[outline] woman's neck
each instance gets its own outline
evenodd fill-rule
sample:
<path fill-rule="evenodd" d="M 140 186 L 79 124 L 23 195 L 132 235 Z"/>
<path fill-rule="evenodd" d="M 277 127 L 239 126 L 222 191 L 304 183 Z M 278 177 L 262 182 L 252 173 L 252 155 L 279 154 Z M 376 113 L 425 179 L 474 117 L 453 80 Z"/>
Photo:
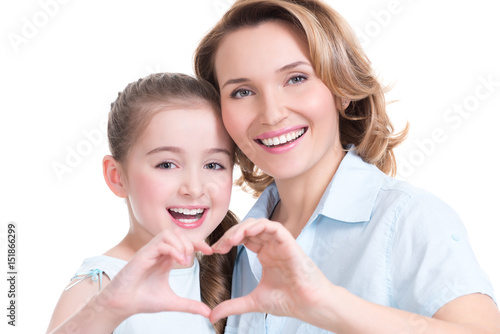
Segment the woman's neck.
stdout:
<path fill-rule="evenodd" d="M 292 179 L 281 180 L 275 179 L 280 197 L 280 201 L 272 215 L 271 220 L 281 222 L 296 239 L 312 215 L 328 185 L 335 174 L 345 154 L 344 150 L 336 151 L 326 159 L 323 159 L 305 173 L 298 176 Z"/>

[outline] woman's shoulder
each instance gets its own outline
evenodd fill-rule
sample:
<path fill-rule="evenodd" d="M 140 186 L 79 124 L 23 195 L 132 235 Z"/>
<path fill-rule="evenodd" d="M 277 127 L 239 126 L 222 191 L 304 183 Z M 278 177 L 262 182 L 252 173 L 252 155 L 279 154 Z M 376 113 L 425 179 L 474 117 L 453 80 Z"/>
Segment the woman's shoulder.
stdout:
<path fill-rule="evenodd" d="M 426 209 L 453 211 L 451 207 L 442 199 L 438 196 L 427 190 L 412 184 L 406 181 L 391 177 L 387 177 L 385 182 L 382 185 L 380 189 L 383 194 L 385 192 L 389 194 L 399 195 L 407 204 L 409 208 L 420 208 L 425 205 Z"/>

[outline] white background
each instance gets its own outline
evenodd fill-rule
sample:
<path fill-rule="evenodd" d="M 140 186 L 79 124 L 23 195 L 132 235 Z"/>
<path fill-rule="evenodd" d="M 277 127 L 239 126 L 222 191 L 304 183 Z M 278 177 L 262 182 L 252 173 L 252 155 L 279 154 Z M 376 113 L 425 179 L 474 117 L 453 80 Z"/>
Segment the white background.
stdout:
<path fill-rule="evenodd" d="M 107 152 L 107 144 L 100 126 L 117 94 L 126 84 L 150 73 L 160 71 L 192 72 L 192 55 L 197 43 L 228 7 L 231 0 L 159 1 L 83 1 L 28 0 L 24 1 L 2 1 L 0 8 L 1 35 L 0 144 L 0 255 L 0 328 L 3 333 L 31 333 L 44 332 L 60 293 L 84 258 L 102 253 L 118 242 L 126 234 L 128 223 L 125 204 L 108 190 L 101 175 L 101 159 Z M 359 1 L 339 0 L 330 2 L 356 29 L 377 72 L 385 83 L 395 85 L 387 99 L 400 101 L 389 106 L 396 128 L 401 129 L 408 120 L 411 125 L 411 137 L 396 151 L 403 166 L 401 177 L 436 194 L 454 207 L 463 219 L 479 262 L 490 277 L 496 290 L 500 292 L 499 241 L 500 178 L 498 174 L 500 134 L 500 77 L 498 33 L 500 29 L 495 1 L 369 0 Z M 18 315 L 16 328 L 7 326 L 6 245 L 6 226 L 10 220 L 18 224 Z M 241 218 L 254 200 L 236 191 L 231 207 Z M 53 164 L 65 165 L 70 169 L 58 177 Z M 432 133 L 438 131 L 440 143 L 431 144 Z M 73 150 L 82 152 L 81 159 L 69 158 Z M 84 134 L 93 133 L 93 143 Z M 492 82 L 489 87 L 484 85 L 484 80 Z M 464 110 L 463 117 L 455 111 Z"/>

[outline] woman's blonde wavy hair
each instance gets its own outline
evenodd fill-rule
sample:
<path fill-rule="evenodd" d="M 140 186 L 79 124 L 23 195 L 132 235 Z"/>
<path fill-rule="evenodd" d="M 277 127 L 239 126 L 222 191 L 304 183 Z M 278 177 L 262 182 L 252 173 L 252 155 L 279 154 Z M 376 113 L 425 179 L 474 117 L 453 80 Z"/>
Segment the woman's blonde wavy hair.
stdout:
<path fill-rule="evenodd" d="M 194 65 L 196 75 L 206 80 L 219 90 L 215 62 L 215 56 L 222 39 L 228 34 L 242 27 L 256 26 L 267 21 L 278 20 L 289 24 L 307 40 L 312 64 L 317 74 L 338 99 L 351 101 L 348 107 L 339 109 L 340 140 L 344 148 L 353 143 L 357 152 L 363 160 L 376 166 L 386 174 L 396 175 L 396 163 L 393 149 L 405 139 L 408 131 L 408 125 L 400 133 L 394 134 L 394 129 L 387 114 L 384 94 L 386 89 L 381 85 L 375 76 L 370 63 L 349 25 L 337 12 L 320 0 L 237 0 L 217 24 L 201 41 L 195 53 Z M 254 196 L 258 196 L 274 179 L 260 170 L 237 148 L 236 162 L 242 170 L 242 177 L 236 182 L 242 187 L 245 183 L 253 190 Z"/>

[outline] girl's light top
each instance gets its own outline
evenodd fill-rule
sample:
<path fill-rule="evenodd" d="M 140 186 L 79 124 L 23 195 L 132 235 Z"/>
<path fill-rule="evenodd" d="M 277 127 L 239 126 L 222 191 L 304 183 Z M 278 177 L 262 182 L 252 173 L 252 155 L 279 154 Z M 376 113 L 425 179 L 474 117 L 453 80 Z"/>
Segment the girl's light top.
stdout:
<path fill-rule="evenodd" d="M 354 151 L 349 151 L 344 158 L 311 217 L 297 239 L 298 243 L 331 282 L 368 301 L 431 317 L 441 306 L 458 297 L 473 293 L 484 293 L 494 298 L 492 286 L 475 259 L 465 228 L 457 215 L 449 206 L 429 193 L 386 175 L 373 165 L 365 163 Z M 239 316 L 229 316 L 225 333 L 330 333 L 296 319 L 255 313 L 250 313 Z M 262 268 L 255 253 L 240 246 L 233 278 L 232 298 L 249 294 L 257 285 L 262 273 Z M 255 218 L 270 217 L 280 198 L 275 184 L 271 184 L 260 197 L 247 216 Z"/>
<path fill-rule="evenodd" d="M 208 319 L 201 316 L 188 313 L 174 312 L 159 312 L 161 313 L 143 314 L 137 314 L 130 317 L 124 321 L 114 330 L 113 334 L 135 334 L 146 333 L 150 334 L 171 333 L 215 333 L 213 328 Z M 173 291 L 179 296 L 199 301 L 201 300 L 199 274 L 199 264 L 196 258 L 194 265 L 190 268 L 170 270 L 169 283 Z M 84 260 L 82 265 L 78 270 L 74 279 L 78 279 L 89 275 L 95 281 L 99 280 L 98 275 L 106 274 L 112 280 L 116 275 L 128 262 L 119 259 L 107 256 L 96 256 Z"/>

